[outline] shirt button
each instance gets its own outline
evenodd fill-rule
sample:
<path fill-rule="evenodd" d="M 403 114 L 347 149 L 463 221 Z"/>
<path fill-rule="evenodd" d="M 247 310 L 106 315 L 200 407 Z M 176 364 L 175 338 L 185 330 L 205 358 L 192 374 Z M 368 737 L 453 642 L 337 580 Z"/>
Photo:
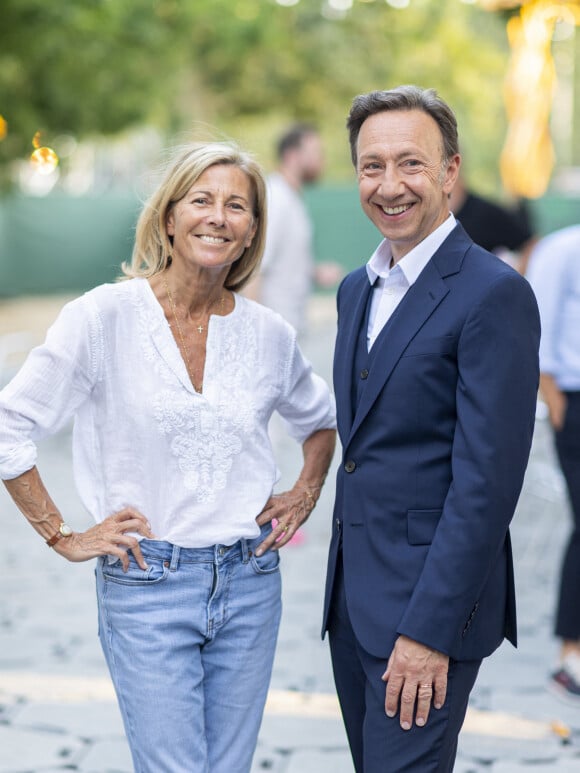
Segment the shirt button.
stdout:
<path fill-rule="evenodd" d="M 345 464 L 344 468 L 347 473 L 352 473 L 356 468 L 356 463 L 352 460 L 348 460 Z"/>
<path fill-rule="evenodd" d="M 364 380 L 368 378 L 369 373 L 368 369 L 363 369 L 360 374 L 360 378 Z"/>

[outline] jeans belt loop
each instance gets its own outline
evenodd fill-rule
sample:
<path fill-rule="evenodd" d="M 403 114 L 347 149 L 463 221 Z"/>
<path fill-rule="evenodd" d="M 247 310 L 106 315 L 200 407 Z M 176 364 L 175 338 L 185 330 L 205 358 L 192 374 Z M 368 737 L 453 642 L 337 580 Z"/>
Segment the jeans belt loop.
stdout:
<path fill-rule="evenodd" d="M 174 544 L 172 548 L 172 553 L 170 565 L 170 571 L 174 572 L 177 568 L 179 563 L 180 547 Z"/>
<path fill-rule="evenodd" d="M 247 539 L 241 537 L 240 541 L 241 553 L 242 557 L 242 561 L 244 564 L 248 563 L 250 556 L 250 552 Z"/>

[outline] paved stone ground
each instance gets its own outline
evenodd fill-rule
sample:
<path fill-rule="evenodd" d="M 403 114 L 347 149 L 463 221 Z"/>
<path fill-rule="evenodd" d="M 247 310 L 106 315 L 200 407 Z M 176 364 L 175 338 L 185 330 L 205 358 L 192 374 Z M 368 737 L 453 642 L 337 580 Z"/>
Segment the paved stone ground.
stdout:
<path fill-rule="evenodd" d="M 110 683 L 97 638 L 92 566 L 66 564 L 37 538 L 1 489 L 0 494 L 0 706 L 0 773 L 44 773 L 73 770 L 89 773 L 130 773 L 132 767 Z M 517 651 L 506 644 L 483 665 L 460 742 L 456 773 L 580 772 L 580 710 L 549 695 L 544 686 L 558 648 L 550 633 L 559 561 L 569 522 L 561 476 L 555 466 L 546 420 L 539 419 L 528 473 L 513 528 L 519 606 L 520 646 Z M 352 767 L 334 693 L 327 647 L 318 637 L 332 497 L 332 475 L 315 512 L 304 528 L 304 539 L 283 553 L 284 614 L 269 700 L 251 773 L 352 773 Z M 80 530 L 88 523 L 70 479 L 70 434 L 66 432 L 42 444 L 39 464 L 50 489 L 70 523 Z M 40 336 L 39 330 L 51 321 L 60 302 L 32 299 L 27 302 L 0 302 L 0 334 L 28 330 L 27 338 L 11 343 L 26 346 Z M 320 297 L 313 303 L 311 330 L 304 347 L 319 372 L 329 379 L 333 334 L 332 300 Z M 287 440 L 278 441 L 283 485 L 291 481 L 301 463 L 298 450 Z M 20 355 L 14 351 L 1 362 L 8 371 Z"/>

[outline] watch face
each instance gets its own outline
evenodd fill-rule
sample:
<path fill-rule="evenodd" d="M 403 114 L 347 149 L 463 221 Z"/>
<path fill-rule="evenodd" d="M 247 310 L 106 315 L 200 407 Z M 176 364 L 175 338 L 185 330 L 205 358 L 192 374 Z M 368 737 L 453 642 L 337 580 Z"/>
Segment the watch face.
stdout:
<path fill-rule="evenodd" d="M 71 527 L 64 523 L 62 523 L 59 528 L 59 530 L 62 536 L 66 537 L 72 535 L 73 531 Z"/>

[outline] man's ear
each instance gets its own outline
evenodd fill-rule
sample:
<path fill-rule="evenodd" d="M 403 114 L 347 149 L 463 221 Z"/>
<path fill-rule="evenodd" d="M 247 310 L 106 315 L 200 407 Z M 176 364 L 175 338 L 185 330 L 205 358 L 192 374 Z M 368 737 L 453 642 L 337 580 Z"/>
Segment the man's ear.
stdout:
<path fill-rule="evenodd" d="M 459 176 L 459 172 L 461 163 L 461 157 L 459 154 L 455 154 L 446 163 L 443 181 L 443 191 L 449 196 L 454 187 Z"/>

